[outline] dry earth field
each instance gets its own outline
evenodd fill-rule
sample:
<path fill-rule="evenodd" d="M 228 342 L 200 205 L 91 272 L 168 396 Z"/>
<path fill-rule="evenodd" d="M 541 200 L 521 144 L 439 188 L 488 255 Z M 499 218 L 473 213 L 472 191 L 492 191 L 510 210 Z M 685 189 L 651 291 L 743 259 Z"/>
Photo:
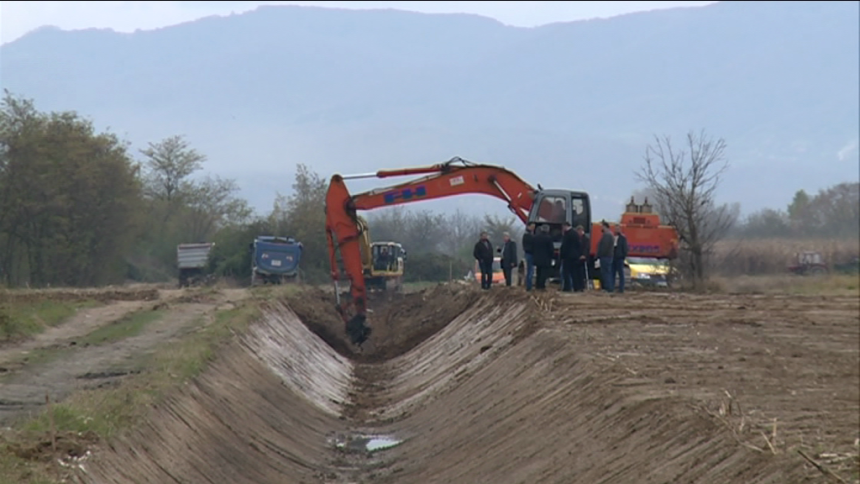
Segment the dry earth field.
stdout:
<path fill-rule="evenodd" d="M 374 298 L 370 319 L 375 331 L 362 349 L 347 343 L 330 293 L 314 287 L 169 289 L 149 286 L 85 291 L 8 291 L 0 302 L 23 315 L 27 306 L 46 300 L 75 305 L 67 317 L 45 323 L 46 330 L 0 345 L 0 422 L 3 426 L 0 482 L 156 483 L 793 483 L 860 482 L 860 295 L 855 277 L 782 291 L 771 282 L 745 285 L 744 293 L 691 294 L 641 291 L 623 295 L 546 293 L 531 297 L 518 288 L 495 288 L 487 293 L 467 284 L 442 284 L 401 295 Z"/>

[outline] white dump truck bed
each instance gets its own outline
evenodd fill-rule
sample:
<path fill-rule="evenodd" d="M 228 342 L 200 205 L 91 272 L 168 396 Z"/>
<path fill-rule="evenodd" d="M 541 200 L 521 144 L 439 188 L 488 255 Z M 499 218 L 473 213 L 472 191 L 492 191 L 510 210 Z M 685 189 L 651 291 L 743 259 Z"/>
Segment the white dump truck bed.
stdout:
<path fill-rule="evenodd" d="M 215 243 L 200 243 L 198 244 L 180 244 L 177 248 L 177 264 L 179 269 L 202 268 L 206 266 L 209 254 Z"/>

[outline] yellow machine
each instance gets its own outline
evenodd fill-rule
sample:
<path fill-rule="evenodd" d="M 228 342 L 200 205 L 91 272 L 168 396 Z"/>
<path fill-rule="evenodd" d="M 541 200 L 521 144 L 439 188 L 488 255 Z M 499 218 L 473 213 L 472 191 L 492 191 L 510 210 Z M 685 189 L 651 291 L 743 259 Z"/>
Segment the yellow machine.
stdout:
<path fill-rule="evenodd" d="M 626 264 L 630 270 L 628 278 L 632 285 L 647 287 L 668 287 L 668 276 L 670 271 L 670 267 L 668 261 L 661 259 L 627 257 Z"/>
<path fill-rule="evenodd" d="M 388 290 L 401 291 L 402 287 L 406 256 L 406 251 L 399 242 L 371 242 L 369 226 L 364 218 L 357 216 L 358 224 L 361 230 L 361 238 L 360 243 L 363 271 L 367 287 L 380 290 Z"/>

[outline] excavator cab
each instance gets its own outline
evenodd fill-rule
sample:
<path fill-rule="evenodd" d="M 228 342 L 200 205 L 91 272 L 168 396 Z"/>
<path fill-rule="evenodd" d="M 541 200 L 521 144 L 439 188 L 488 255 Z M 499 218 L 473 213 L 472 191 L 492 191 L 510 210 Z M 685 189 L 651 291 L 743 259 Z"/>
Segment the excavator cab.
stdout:
<path fill-rule="evenodd" d="M 570 222 L 572 227 L 582 226 L 586 235 L 590 236 L 592 224 L 591 217 L 590 201 L 587 193 L 557 189 L 538 189 L 534 195 L 534 201 L 528 216 L 527 223 L 534 223 L 537 230 L 543 225 L 548 225 L 555 249 L 550 277 L 554 279 L 558 276 L 559 256 L 563 232 L 563 222 Z"/>

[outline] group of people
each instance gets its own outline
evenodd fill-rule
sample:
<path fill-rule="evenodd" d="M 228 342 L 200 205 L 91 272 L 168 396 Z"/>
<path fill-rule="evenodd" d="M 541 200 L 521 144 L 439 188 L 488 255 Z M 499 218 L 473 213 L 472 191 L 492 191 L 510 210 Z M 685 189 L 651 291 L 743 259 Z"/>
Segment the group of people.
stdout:
<path fill-rule="evenodd" d="M 522 247 L 525 259 L 518 264 L 516 243 L 511 240 L 508 233 L 504 234 L 502 247 L 498 249 L 501 253 L 501 266 L 505 279 L 506 286 L 512 286 L 513 270 L 519 266 L 523 273 L 526 291 L 546 289 L 546 282 L 549 277 L 555 256 L 554 246 L 549 225 L 543 224 L 536 231 L 536 223 L 529 223 L 522 239 Z M 562 226 L 562 234 L 558 260 L 560 267 L 559 272 L 563 292 L 583 292 L 587 285 L 588 275 L 588 260 L 590 241 L 581 224 L 574 228 L 566 221 Z M 624 263 L 629 251 L 627 240 L 620 225 L 616 225 L 614 235 L 609 224 L 605 220 L 602 224 L 602 235 L 598 243 L 596 257 L 600 273 L 601 291 L 614 292 L 617 279 L 619 292 L 624 292 Z M 481 274 L 481 289 L 491 289 L 494 253 L 492 244 L 489 240 L 487 232 L 482 232 L 480 239 L 475 246 L 473 254 L 478 263 Z"/>
<path fill-rule="evenodd" d="M 481 276 L 481 289 L 489 289 L 492 285 L 492 280 L 494 253 L 492 244 L 489 240 L 487 232 L 482 232 L 479 240 L 476 244 L 473 251 L 473 257 L 477 260 Z M 517 247 L 515 242 L 510 239 L 510 234 L 506 232 L 503 235 L 503 245 L 497 250 L 501 252 L 500 263 L 507 286 L 512 286 L 512 281 L 513 270 L 517 265 Z"/>

